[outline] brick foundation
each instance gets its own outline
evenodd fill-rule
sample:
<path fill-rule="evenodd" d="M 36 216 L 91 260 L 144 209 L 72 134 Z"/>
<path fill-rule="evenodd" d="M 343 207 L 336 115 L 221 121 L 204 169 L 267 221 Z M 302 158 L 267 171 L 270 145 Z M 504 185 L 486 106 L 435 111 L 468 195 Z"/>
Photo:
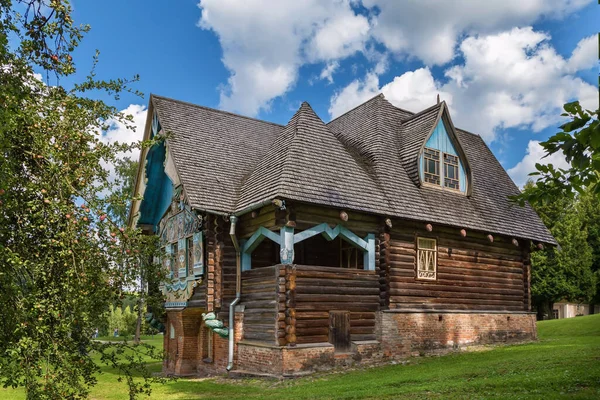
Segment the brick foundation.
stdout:
<path fill-rule="evenodd" d="M 326 343 L 304 344 L 292 347 L 271 345 L 243 340 L 243 312 L 236 312 L 234 370 L 283 376 L 291 376 L 338 367 L 357 365 L 375 365 L 416 355 L 439 354 L 473 345 L 517 342 L 537 339 L 535 315 L 531 313 L 520 313 L 432 311 L 393 311 L 377 312 L 376 325 L 377 340 L 353 341 L 351 349 L 348 353 L 336 353 L 333 345 Z M 228 353 L 228 340 L 213 334 L 212 358 L 207 358 L 206 337 L 208 331 L 201 322 L 201 316 L 198 311 L 168 311 L 167 330 L 165 337 L 165 353 L 164 372 L 177 375 L 199 375 L 203 376 L 226 373 Z M 170 323 L 175 328 L 175 339 L 170 338 Z"/>
<path fill-rule="evenodd" d="M 163 362 L 163 373 L 180 376 L 195 375 L 206 376 L 225 373 L 228 361 L 228 339 L 220 337 L 217 333 L 212 333 L 212 357 L 209 357 L 208 345 L 209 341 L 208 336 L 210 334 L 208 328 L 203 324 L 201 314 L 206 310 L 197 308 L 186 308 L 188 309 L 167 312 L 166 331 L 164 337 L 164 346 L 165 358 Z M 234 364 L 236 360 L 237 344 L 241 339 L 243 332 L 243 313 L 236 313 L 235 320 Z M 174 338 L 170 337 L 171 324 L 174 329 Z"/>
<path fill-rule="evenodd" d="M 408 355 L 414 355 L 440 353 L 473 345 L 514 342 L 533 340 L 537 338 L 535 313 L 487 313 L 435 312 L 401 312 L 385 311 L 380 313 L 381 322 L 381 340 L 384 357 L 392 359 L 404 358 Z"/>

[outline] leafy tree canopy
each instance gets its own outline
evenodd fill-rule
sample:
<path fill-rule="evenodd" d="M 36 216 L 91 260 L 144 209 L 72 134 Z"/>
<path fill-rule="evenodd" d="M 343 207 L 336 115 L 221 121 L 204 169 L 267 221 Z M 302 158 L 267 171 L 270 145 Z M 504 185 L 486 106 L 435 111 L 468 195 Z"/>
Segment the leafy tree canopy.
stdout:
<path fill-rule="evenodd" d="M 141 235 L 139 231 L 123 226 L 123 212 L 125 192 L 112 198 L 101 195 L 110 191 L 113 185 L 104 166 L 116 163 L 118 152 L 129 150 L 132 146 L 106 143 L 101 139 L 108 122 L 116 120 L 130 125 L 131 118 L 118 112 L 116 108 L 98 99 L 101 95 L 116 98 L 125 91 L 136 92 L 129 86 L 138 79 L 97 80 L 93 71 L 82 81 L 68 88 L 61 85 L 61 78 L 76 73 L 76 63 L 71 55 L 90 26 L 77 26 L 73 22 L 68 0 L 0 0 L 0 310 L 0 385 L 25 387 L 28 399 L 85 398 L 96 381 L 95 374 L 100 370 L 89 354 L 99 351 L 102 361 L 119 369 L 129 384 L 131 398 L 150 389 L 148 381 L 133 381 L 131 372 L 141 368 L 142 376 L 149 378 L 138 353 L 144 349 L 137 346 L 133 352 L 118 351 L 91 340 L 96 323 L 138 278 L 141 267 L 154 279 L 161 279 L 161 269 L 151 261 L 156 254 L 156 238 Z M 53 85 L 47 84 L 35 77 L 34 68 L 45 71 L 47 82 L 53 77 Z"/>
<path fill-rule="evenodd" d="M 572 197 L 577 193 L 581 194 L 588 191 L 595 196 L 600 196 L 600 124 L 598 120 L 600 110 L 592 111 L 583 109 L 578 101 L 564 104 L 565 113 L 560 114 L 570 120 L 560 127 L 561 131 L 552 136 L 541 144 L 545 151 L 545 157 L 561 151 L 570 165 L 568 169 L 556 168 L 551 164 L 546 165 L 536 164 L 536 171 L 529 175 L 537 177 L 536 183 L 526 188 L 522 194 L 512 198 L 522 205 L 526 202 L 535 203 L 546 203 L 553 200 L 558 196 L 564 195 Z"/>

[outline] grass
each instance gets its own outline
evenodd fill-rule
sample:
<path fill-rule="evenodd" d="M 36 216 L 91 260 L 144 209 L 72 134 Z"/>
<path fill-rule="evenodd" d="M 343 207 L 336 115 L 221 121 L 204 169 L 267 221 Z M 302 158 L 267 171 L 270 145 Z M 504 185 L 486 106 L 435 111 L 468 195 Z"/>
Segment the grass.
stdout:
<path fill-rule="evenodd" d="M 154 387 L 152 398 L 172 400 L 203 399 L 342 399 L 394 399 L 398 398 L 417 399 L 555 399 L 559 398 L 580 399 L 600 399 L 600 315 L 568 319 L 538 322 L 539 342 L 509 346 L 498 346 L 485 351 L 457 353 L 441 357 L 412 358 L 406 365 L 392 365 L 343 373 L 338 372 L 279 382 L 250 379 L 239 380 L 209 379 L 181 380 Z M 114 371 L 104 368 L 97 385 L 92 392 L 93 400 L 128 399 L 124 385 L 118 382 Z M 0 389 L 0 399 L 24 399 L 22 391 Z M 158 346 L 162 344 L 161 337 L 157 336 L 145 342 Z M 160 362 L 149 365 L 155 372 L 160 370 Z"/>

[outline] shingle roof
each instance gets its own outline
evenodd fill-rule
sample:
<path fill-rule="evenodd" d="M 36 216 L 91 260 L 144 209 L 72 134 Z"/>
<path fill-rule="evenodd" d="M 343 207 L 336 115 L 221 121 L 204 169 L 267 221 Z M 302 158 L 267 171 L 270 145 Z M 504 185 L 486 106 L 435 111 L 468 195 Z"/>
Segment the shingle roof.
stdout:
<path fill-rule="evenodd" d="M 415 184 L 420 185 L 419 177 L 418 162 L 420 150 L 423 145 L 435 127 L 442 111 L 444 103 L 440 103 L 416 114 L 407 119 L 402 121 L 400 133 L 400 144 L 399 155 L 401 160 L 408 175 Z"/>
<path fill-rule="evenodd" d="M 238 211 L 258 202 L 279 197 L 371 212 L 378 212 L 380 204 L 386 203 L 380 189 L 369 192 L 356 191 L 356 186 L 367 188 L 377 187 L 374 175 L 370 173 L 368 163 L 363 163 L 359 157 L 353 157 L 314 112 L 308 103 L 304 102 L 285 128 L 281 132 L 243 185 L 237 206 Z"/>
<path fill-rule="evenodd" d="M 168 141 L 168 146 L 175 163 L 186 193 L 192 206 L 201 209 L 228 212 L 234 210 L 240 187 L 245 176 L 250 174 L 283 127 L 279 125 L 158 96 L 152 94 L 151 99 L 154 109 L 157 113 L 163 130 L 172 134 Z"/>
<path fill-rule="evenodd" d="M 236 213 L 251 205 L 277 197 L 410 219 L 442 224 L 551 243 L 556 242 L 530 206 L 522 208 L 510 202 L 508 196 L 520 192 L 480 137 L 459 129 L 454 129 L 457 141 L 469 163 L 472 176 L 472 191 L 470 196 L 419 185 L 417 162 L 420 149 L 443 113 L 451 123 L 446 105 L 442 103 L 416 114 L 395 107 L 380 94 L 325 125 L 308 104 L 304 102 L 286 127 L 152 95 L 152 101 L 164 129 L 173 133 L 168 143 L 192 208 Z"/>

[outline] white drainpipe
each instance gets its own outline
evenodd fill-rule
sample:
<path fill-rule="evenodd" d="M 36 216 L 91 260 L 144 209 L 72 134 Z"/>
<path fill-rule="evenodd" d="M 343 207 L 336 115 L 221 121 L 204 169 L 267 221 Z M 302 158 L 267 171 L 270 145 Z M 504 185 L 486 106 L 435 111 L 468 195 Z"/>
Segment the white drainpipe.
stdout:
<path fill-rule="evenodd" d="M 230 226 L 230 236 L 236 252 L 236 296 L 229 306 L 229 323 L 228 340 L 229 338 L 228 364 L 226 368 L 228 372 L 233 368 L 234 348 L 234 335 L 235 313 L 235 308 L 240 300 L 241 294 L 241 252 L 235 232 L 238 217 L 233 214 L 230 218 L 231 225 Z"/>

